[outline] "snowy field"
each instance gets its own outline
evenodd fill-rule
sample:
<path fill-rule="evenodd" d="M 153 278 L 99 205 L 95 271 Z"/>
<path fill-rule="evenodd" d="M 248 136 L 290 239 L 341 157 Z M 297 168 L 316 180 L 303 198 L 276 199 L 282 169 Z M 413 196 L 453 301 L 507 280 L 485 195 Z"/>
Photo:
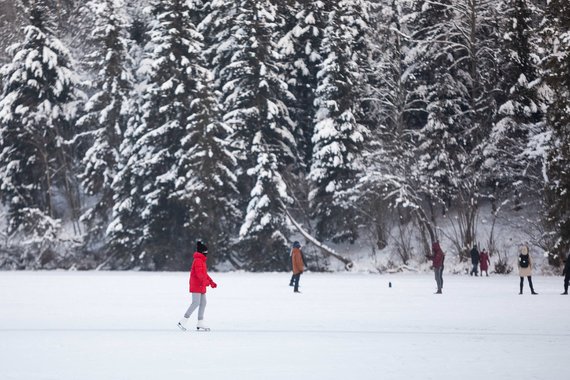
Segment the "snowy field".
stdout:
<path fill-rule="evenodd" d="M 191 300 L 187 292 L 188 275 L 183 273 L 85 272 L 0 272 L 0 380 L 198 379 L 202 380 L 229 379 L 513 379 L 568 380 L 570 336 L 570 296 L 561 296 L 562 278 L 537 276 L 534 281 L 538 296 L 527 294 L 518 296 L 518 276 L 493 276 L 486 278 L 446 275 L 443 296 L 433 294 L 435 283 L 431 275 L 304 274 L 301 279 L 302 294 L 294 294 L 288 284 L 289 274 L 210 273 L 220 287 L 209 291 L 206 318 L 212 332 L 181 331 L 175 326 Z"/>

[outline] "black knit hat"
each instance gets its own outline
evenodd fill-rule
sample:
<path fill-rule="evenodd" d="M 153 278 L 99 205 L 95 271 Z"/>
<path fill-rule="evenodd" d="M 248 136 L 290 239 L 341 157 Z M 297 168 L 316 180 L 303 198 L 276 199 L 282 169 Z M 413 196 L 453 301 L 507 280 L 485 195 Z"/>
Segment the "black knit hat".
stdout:
<path fill-rule="evenodd" d="M 205 242 L 198 240 L 197 243 L 197 252 L 204 254 L 206 254 L 208 253 L 208 249 Z"/>

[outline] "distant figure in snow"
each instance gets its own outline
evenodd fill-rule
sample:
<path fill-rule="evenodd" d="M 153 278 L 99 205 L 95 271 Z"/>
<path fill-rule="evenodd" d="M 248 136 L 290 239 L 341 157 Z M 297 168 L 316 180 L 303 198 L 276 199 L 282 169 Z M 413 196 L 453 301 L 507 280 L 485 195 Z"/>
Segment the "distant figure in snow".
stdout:
<path fill-rule="evenodd" d="M 435 278 L 437 286 L 437 290 L 435 294 L 442 294 L 443 282 L 443 278 L 442 274 L 443 274 L 445 254 L 443 252 L 438 241 L 432 242 L 432 254 L 426 256 L 427 258 L 432 260 L 432 265 L 434 269 Z"/>
<path fill-rule="evenodd" d="M 474 245 L 470 252 L 472 267 L 470 274 L 472 277 L 474 273 L 476 275 L 474 276 L 478 276 L 478 269 L 480 258 L 479 252 L 475 243 Z"/>
<path fill-rule="evenodd" d="M 297 240 L 293 244 L 293 248 L 291 252 L 291 256 L 292 266 L 293 275 L 291 281 L 294 287 L 294 293 L 300 293 L 299 288 L 299 283 L 300 277 L 304 270 L 304 262 L 300 244 Z"/>
<path fill-rule="evenodd" d="M 185 313 L 183 318 L 179 321 L 178 326 L 181 330 L 186 331 L 186 325 L 192 313 L 198 308 L 198 316 L 197 329 L 202 330 L 209 331 L 209 328 L 205 325 L 204 318 L 204 313 L 207 302 L 206 297 L 206 287 L 210 286 L 215 289 L 218 285 L 213 281 L 207 273 L 207 267 L 206 263 L 208 251 L 206 244 L 198 239 L 196 250 L 190 273 L 189 290 L 192 295 L 192 302 Z"/>
<path fill-rule="evenodd" d="M 565 276 L 564 281 L 564 292 L 560 294 L 565 295 L 569 294 L 568 293 L 568 289 L 570 281 L 570 252 L 567 256 L 566 260 L 564 260 L 565 264 L 563 271 L 563 275 Z"/>
<path fill-rule="evenodd" d="M 483 249 L 480 254 L 480 264 L 481 276 L 483 276 L 483 272 L 485 272 L 487 277 L 489 276 L 488 273 L 488 268 L 490 263 L 489 254 L 485 251 L 487 250 Z"/>
<path fill-rule="evenodd" d="M 527 277 L 531 291 L 531 294 L 535 295 L 539 294 L 534 291 L 531 275 L 532 277 L 532 267 L 533 263 L 528 245 L 526 243 L 519 246 L 518 267 L 520 279 L 520 290 L 519 294 L 523 294 L 524 277 Z"/>
<path fill-rule="evenodd" d="M 291 251 L 290 252 L 289 259 L 292 263 L 292 259 L 293 249 L 298 248 L 299 250 L 301 246 L 299 242 L 298 241 L 294 241 Z M 295 276 L 295 275 L 293 272 L 290 281 L 289 286 L 294 286 Z M 303 259 L 303 263 L 304 261 L 304 255 L 303 257 L 302 252 L 301 250 L 301 255 Z"/>

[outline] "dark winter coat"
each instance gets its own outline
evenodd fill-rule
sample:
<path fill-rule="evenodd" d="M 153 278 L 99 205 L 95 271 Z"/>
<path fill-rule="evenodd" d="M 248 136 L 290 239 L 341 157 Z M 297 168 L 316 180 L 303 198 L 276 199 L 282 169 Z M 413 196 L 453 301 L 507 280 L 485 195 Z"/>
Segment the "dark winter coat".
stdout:
<path fill-rule="evenodd" d="M 470 252 L 472 263 L 473 265 L 477 265 L 478 264 L 480 260 L 480 256 L 478 251 L 476 247 L 473 247 L 471 251 Z"/>
<path fill-rule="evenodd" d="M 480 253 L 480 265 L 481 271 L 487 271 L 490 263 L 489 257 L 487 253 L 487 252 L 484 251 Z"/>
<path fill-rule="evenodd" d="M 565 263 L 565 265 L 562 274 L 566 276 L 570 276 L 570 255 L 566 258 Z"/>
<path fill-rule="evenodd" d="M 211 286 L 215 284 L 212 280 L 207 273 L 207 267 L 206 263 L 207 257 L 203 254 L 195 251 L 194 256 L 194 260 L 191 268 L 189 285 L 190 283 L 190 293 L 206 293 L 206 287 Z"/>
<path fill-rule="evenodd" d="M 445 255 L 442 250 L 439 244 L 439 242 L 434 242 L 432 245 L 432 255 L 427 257 L 432 259 L 432 264 L 434 268 L 440 268 L 442 267 L 444 263 Z"/>

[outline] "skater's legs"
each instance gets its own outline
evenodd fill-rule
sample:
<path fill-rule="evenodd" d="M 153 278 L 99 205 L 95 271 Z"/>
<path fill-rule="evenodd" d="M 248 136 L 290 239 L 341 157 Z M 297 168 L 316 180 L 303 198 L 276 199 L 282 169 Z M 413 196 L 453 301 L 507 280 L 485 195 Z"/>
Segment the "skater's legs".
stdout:
<path fill-rule="evenodd" d="M 534 294 L 535 292 L 533 285 L 531 276 L 529 276 L 527 277 L 529 284 L 529 286 L 531 290 L 531 293 Z"/>
<path fill-rule="evenodd" d="M 299 284 L 301 273 L 297 273 L 299 274 L 294 274 L 294 291 L 297 292 L 298 292 Z"/>
<path fill-rule="evenodd" d="M 202 294 L 200 293 L 191 293 L 192 295 L 192 302 L 191 304 L 184 315 L 184 318 L 189 318 L 191 315 L 195 310 L 195 309 L 199 307 L 201 303 L 201 298 Z"/>
<path fill-rule="evenodd" d="M 434 268 L 435 278 L 438 292 L 442 290 L 443 284 L 443 276 L 442 278 L 443 267 L 439 267 L 441 268 Z"/>
<path fill-rule="evenodd" d="M 470 274 L 472 275 L 475 274 L 475 276 L 478 276 L 478 264 L 473 264 L 472 269 Z"/>
<path fill-rule="evenodd" d="M 204 318 L 204 313 L 207 303 L 206 294 L 204 293 L 205 294 L 201 294 L 199 307 L 198 312 L 198 320 L 203 320 Z"/>
<path fill-rule="evenodd" d="M 524 277 L 520 277 L 520 294 L 524 293 L 523 292 L 524 281 Z"/>
<path fill-rule="evenodd" d="M 440 289 L 440 285 L 439 272 L 439 268 L 434 268 L 434 274 L 437 288 L 438 292 Z"/>
<path fill-rule="evenodd" d="M 569 284 L 570 282 L 570 274 L 566 274 L 565 276 L 564 283 L 564 290 L 566 294 L 568 291 Z"/>

